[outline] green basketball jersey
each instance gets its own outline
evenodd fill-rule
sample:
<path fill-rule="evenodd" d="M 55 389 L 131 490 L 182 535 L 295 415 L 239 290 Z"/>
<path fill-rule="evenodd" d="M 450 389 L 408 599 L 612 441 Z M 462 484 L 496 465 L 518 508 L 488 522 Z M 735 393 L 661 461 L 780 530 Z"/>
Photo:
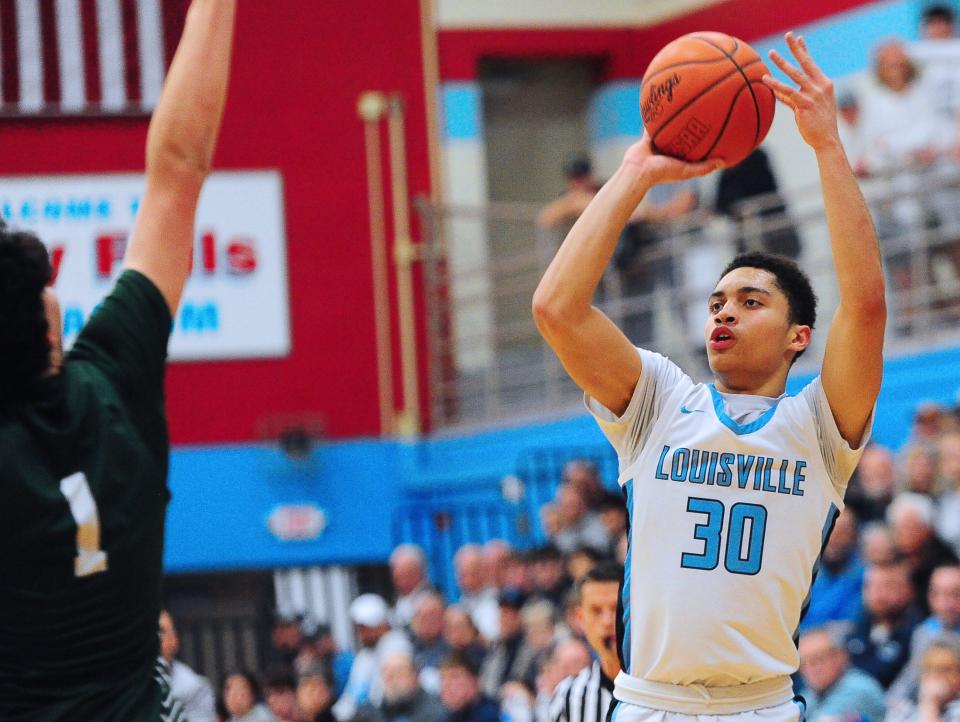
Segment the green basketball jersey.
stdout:
<path fill-rule="evenodd" d="M 141 273 L 126 271 L 83 329 L 58 374 L 40 380 L 26 402 L 0 404 L 0 672 L 0 720 L 157 722 L 165 714 L 161 680 L 156 678 L 164 522 L 169 493 L 166 485 L 169 449 L 163 391 L 166 349 L 172 325 L 169 309 L 157 288 Z"/>

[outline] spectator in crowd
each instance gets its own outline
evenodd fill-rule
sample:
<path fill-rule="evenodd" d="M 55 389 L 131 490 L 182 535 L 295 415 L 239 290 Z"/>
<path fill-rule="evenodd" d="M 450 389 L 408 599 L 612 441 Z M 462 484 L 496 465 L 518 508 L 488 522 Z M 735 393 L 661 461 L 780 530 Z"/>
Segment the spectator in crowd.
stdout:
<path fill-rule="evenodd" d="M 268 669 L 264 675 L 264 685 L 267 707 L 277 722 L 299 722 L 299 713 L 297 701 L 297 681 L 292 669 L 278 667 L 276 668 Z"/>
<path fill-rule="evenodd" d="M 536 597 L 549 601 L 557 609 L 561 608 L 564 599 L 572 584 L 566 574 L 562 552 L 554 546 L 549 544 L 535 550 L 532 555 L 532 570 L 534 593 Z"/>
<path fill-rule="evenodd" d="M 606 492 L 600 477 L 599 471 L 596 464 L 586 459 L 575 459 L 566 463 L 562 472 L 561 483 L 571 485 L 579 491 L 588 509 L 597 510 Z"/>
<path fill-rule="evenodd" d="M 464 657 L 476 668 L 480 669 L 486 655 L 486 649 L 480 639 L 479 633 L 469 613 L 462 607 L 458 605 L 452 605 L 447 608 L 444 617 L 444 626 L 443 637 L 452 652 Z"/>
<path fill-rule="evenodd" d="M 587 547 L 603 553 L 609 546 L 610 539 L 599 513 L 589 509 L 580 490 L 572 484 L 566 482 L 557 489 L 557 506 L 559 517 L 559 529 L 550 541 L 564 553 L 569 554 L 580 548 Z"/>
<path fill-rule="evenodd" d="M 747 158 L 737 165 L 725 168 L 720 172 L 714 211 L 729 218 L 737 224 L 737 253 L 742 253 L 749 249 L 774 253 L 796 259 L 800 253 L 800 239 L 792 221 L 788 217 L 786 203 L 780 195 L 778 185 L 766 152 L 761 148 L 757 148 Z"/>
<path fill-rule="evenodd" d="M 446 718 L 446 712 L 439 698 L 421 688 L 413 659 L 410 655 L 400 652 L 389 654 L 384 658 L 382 667 L 383 683 L 383 697 L 379 704 L 368 703 L 359 710 L 357 719 L 363 722 L 440 722 Z"/>
<path fill-rule="evenodd" d="M 504 563 L 503 589 L 518 590 L 526 594 L 532 593 L 535 587 L 534 583 L 533 558 L 528 554 L 519 550 L 513 550 Z"/>
<path fill-rule="evenodd" d="M 925 400 L 918 405 L 915 411 L 908 447 L 919 446 L 937 446 L 948 430 L 949 424 L 947 420 L 947 410 L 943 405 L 931 400 Z"/>
<path fill-rule="evenodd" d="M 550 706 L 549 722 L 571 722 L 571 709 L 586 710 L 578 718 L 582 722 L 601 722 L 606 719 L 613 699 L 614 679 L 620 671 L 616 629 L 617 611 L 624 571 L 622 566 L 607 562 L 600 564 L 578 582 L 577 589 L 579 603 L 577 612 L 589 644 L 597 658 L 592 663 L 572 676 L 567 677 L 557 688 Z"/>
<path fill-rule="evenodd" d="M 506 585 L 507 562 L 513 555 L 513 548 L 509 543 L 501 539 L 491 539 L 483 547 L 483 564 L 485 584 L 488 589 L 492 589 L 498 594 Z"/>
<path fill-rule="evenodd" d="M 602 552 L 590 547 L 581 547 L 574 550 L 567 555 L 567 575 L 575 583 L 599 563 L 603 558 Z"/>
<path fill-rule="evenodd" d="M 658 185 L 651 188 L 622 231 L 613 259 L 614 266 L 619 271 L 622 295 L 628 298 L 650 295 L 658 288 L 673 289 L 676 284 L 673 256 L 693 231 L 682 224 L 683 217 L 693 212 L 699 206 L 699 187 L 695 179 L 675 183 Z M 647 345 L 652 339 L 654 328 L 654 308 L 649 304 L 624 319 L 624 332 L 636 345 Z"/>
<path fill-rule="evenodd" d="M 475 625 L 486 640 L 493 641 L 499 637 L 497 594 L 495 590 L 485 585 L 483 557 L 483 548 L 475 544 L 467 544 L 460 547 L 454 557 L 455 574 L 460 591 L 459 605 L 470 613 Z"/>
<path fill-rule="evenodd" d="M 526 683 L 519 680 L 508 680 L 501 688 L 499 698 L 501 714 L 500 716 L 501 722 L 533 722 L 535 713 L 535 691 Z"/>
<path fill-rule="evenodd" d="M 948 4 L 932 4 L 925 9 L 922 16 L 920 32 L 921 39 L 910 47 L 910 56 L 919 63 L 936 102 L 932 110 L 938 114 L 949 124 L 955 119 L 960 108 L 960 81 L 957 77 L 957 64 L 960 60 L 960 41 L 956 40 L 955 25 L 955 13 Z"/>
<path fill-rule="evenodd" d="M 944 435 L 938 444 L 939 454 L 939 476 L 944 490 L 939 499 L 935 523 L 936 531 L 943 540 L 951 545 L 955 552 L 960 555 L 960 433 L 952 432 Z"/>
<path fill-rule="evenodd" d="M 294 671 L 298 674 L 315 662 L 321 663 L 332 677 L 334 696 L 337 697 L 343 692 L 353 663 L 353 655 L 350 651 L 338 649 L 336 641 L 328 624 L 314 624 L 310 633 L 304 633 L 300 653 L 294 661 Z"/>
<path fill-rule="evenodd" d="M 928 497 L 911 493 L 902 493 L 892 502 L 887 512 L 888 520 L 898 552 L 911 571 L 911 580 L 915 590 L 925 590 L 929 588 L 929 582 L 934 568 L 947 564 L 955 564 L 958 560 L 951 548 L 938 538 L 934 529 L 935 503 Z M 925 598 L 919 606 L 924 613 L 928 612 Z"/>
<path fill-rule="evenodd" d="M 412 620 L 417 602 L 422 595 L 431 590 L 426 571 L 426 558 L 421 548 L 413 544 L 402 544 L 394 549 L 389 559 L 389 563 L 395 598 L 395 603 L 391 613 L 393 625 L 405 628 L 409 626 Z"/>
<path fill-rule="evenodd" d="M 497 699 L 501 685 L 509 679 L 527 679 L 534 675 L 532 671 L 536 657 L 536 651 L 526 642 L 520 612 L 526 601 L 526 597 L 517 591 L 505 590 L 499 599 L 500 619 L 500 638 L 491 648 L 486 657 L 480 675 L 480 682 L 483 693 L 491 699 Z"/>
<path fill-rule="evenodd" d="M 937 492 L 937 482 L 938 462 L 936 452 L 931 446 L 913 446 L 907 448 L 903 456 L 903 490 L 936 498 Z"/>
<path fill-rule="evenodd" d="M 898 553 L 890 530 L 884 522 L 876 521 L 863 526 L 860 539 L 860 547 L 863 563 L 867 566 L 884 566 L 898 562 Z"/>
<path fill-rule="evenodd" d="M 558 642 L 551 657 L 542 667 L 536 681 L 535 717 L 538 722 L 548 722 L 550 718 L 550 706 L 557 688 L 562 681 L 569 677 L 575 677 L 583 669 L 589 667 L 592 661 L 592 655 L 586 644 L 579 639 L 571 638 Z"/>
<path fill-rule="evenodd" d="M 301 615 L 284 611 L 278 611 L 274 616 L 274 625 L 272 633 L 272 645 L 270 662 L 271 666 L 292 666 L 300 653 L 303 642 L 303 637 L 301 627 L 303 620 Z"/>
<path fill-rule="evenodd" d="M 170 685 L 173 696 L 182 703 L 185 714 L 191 722 L 212 722 L 215 715 L 215 696 L 210 682 L 204 677 L 199 675 L 184 663 L 176 659 L 180 645 L 180 638 L 171 614 L 164 609 L 159 616 L 161 655 L 170 675 Z"/>
<path fill-rule="evenodd" d="M 528 685 L 532 690 L 535 686 L 536 678 L 545 663 L 551 658 L 555 644 L 558 639 L 556 625 L 556 607 L 551 601 L 534 599 L 527 603 L 521 611 L 521 621 L 524 632 L 524 642 L 534 655 L 533 660 L 524 676 L 514 675 L 514 678 L 519 680 Z"/>
<path fill-rule="evenodd" d="M 930 164 L 953 142 L 953 128 L 943 122 L 943 118 L 931 111 L 936 105 L 933 89 L 922 80 L 918 67 L 908 54 L 905 45 L 900 40 L 892 39 L 879 44 L 873 56 L 873 82 L 866 87 L 861 100 L 867 168 L 870 173 L 901 169 L 916 163 Z"/>
<path fill-rule="evenodd" d="M 918 698 L 915 704 L 912 700 L 898 700 L 892 704 L 885 722 L 958 722 L 960 718 L 960 642 L 955 638 L 944 638 L 936 640 L 929 645 L 922 659 Z"/>
<path fill-rule="evenodd" d="M 617 547 L 621 538 L 626 532 L 628 519 L 625 500 L 621 493 L 615 492 L 609 492 L 604 494 L 598 507 L 601 519 L 607 531 L 611 543 L 606 552 L 608 556 L 612 557 L 616 555 Z"/>
<path fill-rule="evenodd" d="M 849 666 L 849 658 L 841 640 L 835 630 L 825 627 L 818 627 L 803 633 L 799 641 L 800 671 L 805 687 L 803 693 L 806 704 L 806 719 L 810 722 L 834 719 L 860 719 L 882 721 L 885 713 L 884 690 L 875 679 L 865 672 Z"/>
<path fill-rule="evenodd" d="M 578 155 L 568 160 L 563 169 L 566 180 L 566 188 L 563 194 L 543 208 L 538 216 L 537 223 L 541 228 L 550 229 L 573 223 L 579 216 L 597 193 L 601 185 L 594 177 L 590 160 L 586 155 Z"/>
<path fill-rule="evenodd" d="M 838 109 L 838 127 L 842 144 L 854 171 L 860 177 L 867 175 L 867 168 L 864 158 L 865 149 L 863 139 L 860 109 L 859 101 L 855 93 L 848 88 L 838 93 L 837 103 Z"/>
<path fill-rule="evenodd" d="M 497 703 L 481 693 L 477 669 L 463 656 L 455 653 L 441 664 L 441 700 L 447 712 L 446 722 L 500 722 L 500 712 Z"/>
<path fill-rule="evenodd" d="M 921 661 L 928 647 L 935 639 L 948 635 L 957 635 L 960 639 L 960 565 L 938 567 L 931 577 L 928 598 L 931 616 L 918 625 L 912 636 L 909 662 L 891 687 L 889 695 L 894 699 L 915 699 L 918 687 Z"/>
<path fill-rule="evenodd" d="M 382 660 L 391 652 L 404 652 L 412 654 L 412 646 L 404 633 L 399 630 L 391 630 L 389 622 L 389 609 L 384 599 L 376 594 L 362 594 L 350 604 L 349 614 L 354 626 L 360 647 L 355 656 L 345 690 L 331 710 L 340 722 L 352 719 L 360 705 L 368 701 L 375 705 L 380 703 L 382 694 L 381 671 Z"/>
<path fill-rule="evenodd" d="M 435 694 L 439 691 L 439 665 L 450 654 L 451 648 L 443 637 L 445 613 L 444 599 L 441 595 L 432 592 L 423 595 L 419 599 L 411 626 L 415 668 L 421 674 L 421 682 L 428 691 Z"/>
<path fill-rule="evenodd" d="M 837 518 L 832 532 L 822 554 L 819 572 L 812 586 L 810 603 L 802 623 L 803 629 L 819 627 L 829 622 L 841 621 L 851 623 L 859 614 L 862 608 L 860 593 L 863 586 L 864 568 L 857 549 L 858 524 L 855 512 L 847 506 Z"/>
<path fill-rule="evenodd" d="M 901 564 L 884 566 L 868 567 L 865 574 L 863 594 L 864 602 L 864 611 L 856 621 L 846 643 L 851 663 L 876 679 L 885 689 L 889 687 L 908 660 L 910 639 L 914 629 L 920 621 L 920 614 L 912 604 L 914 595 L 907 567 Z"/>
<path fill-rule="evenodd" d="M 322 664 L 312 664 L 301 673 L 297 688 L 297 703 L 301 722 L 335 722 L 336 718 L 333 712 L 333 695 L 327 670 Z"/>
<path fill-rule="evenodd" d="M 223 690 L 224 702 L 226 709 L 229 714 L 228 722 L 275 722 L 274 717 L 261 701 L 260 686 L 255 676 L 247 671 L 238 671 L 228 676 L 225 680 Z"/>
<path fill-rule="evenodd" d="M 846 497 L 846 504 L 854 509 L 861 523 L 884 520 L 887 507 L 893 498 L 895 491 L 894 458 L 891 452 L 883 446 L 871 444 L 864 451 L 848 489 Z"/>

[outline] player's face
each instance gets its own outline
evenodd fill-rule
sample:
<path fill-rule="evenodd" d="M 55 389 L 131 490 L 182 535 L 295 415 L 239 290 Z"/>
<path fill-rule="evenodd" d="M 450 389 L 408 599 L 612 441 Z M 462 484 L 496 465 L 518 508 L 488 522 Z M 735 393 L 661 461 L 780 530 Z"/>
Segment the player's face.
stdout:
<path fill-rule="evenodd" d="M 578 615 L 589 645 L 603 658 L 609 658 L 617 656 L 616 618 L 620 584 L 613 582 L 589 581 L 583 585 L 581 591 L 581 600 Z"/>
<path fill-rule="evenodd" d="M 708 301 L 708 316 L 705 328 L 705 340 L 710 367 L 726 391 L 752 390 L 763 384 L 765 380 L 779 372 L 785 373 L 795 355 L 807 347 L 810 340 L 810 327 L 790 323 L 788 298 L 777 286 L 775 276 L 768 271 L 750 267 L 740 267 L 722 277 Z"/>

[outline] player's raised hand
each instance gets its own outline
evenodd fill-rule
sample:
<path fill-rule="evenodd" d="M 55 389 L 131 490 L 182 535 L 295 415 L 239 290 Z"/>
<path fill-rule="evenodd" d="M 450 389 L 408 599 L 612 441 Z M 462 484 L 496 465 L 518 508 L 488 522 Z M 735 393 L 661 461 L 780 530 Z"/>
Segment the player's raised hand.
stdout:
<path fill-rule="evenodd" d="M 672 183 L 703 176 L 722 167 L 722 161 L 715 159 L 693 163 L 657 153 L 653 148 L 649 135 L 645 130 L 641 140 L 631 146 L 626 152 L 623 164 L 640 169 L 645 180 L 651 185 Z"/>
<path fill-rule="evenodd" d="M 800 68 L 795 66 L 774 50 L 769 51 L 769 57 L 798 87 L 794 87 L 767 75 L 762 80 L 772 91 L 778 99 L 793 110 L 799 131 L 804 140 L 815 150 L 839 141 L 836 104 L 833 83 L 815 63 L 802 36 L 795 36 L 789 31 L 784 37 Z"/>

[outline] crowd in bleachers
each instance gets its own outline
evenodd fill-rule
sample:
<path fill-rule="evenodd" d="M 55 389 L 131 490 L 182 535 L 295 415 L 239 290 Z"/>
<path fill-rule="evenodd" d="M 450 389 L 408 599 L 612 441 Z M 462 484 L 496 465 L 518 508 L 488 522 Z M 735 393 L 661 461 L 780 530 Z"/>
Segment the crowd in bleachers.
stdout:
<path fill-rule="evenodd" d="M 313 722 L 317 720 L 371 722 L 410 720 L 470 722 L 549 722 L 551 698 L 561 681 L 587 667 L 594 657 L 578 620 L 576 587 L 573 582 L 604 559 L 623 561 L 626 549 L 626 512 L 621 495 L 602 483 L 591 462 L 567 463 L 553 499 L 542 507 L 542 523 L 549 543 L 530 550 L 516 550 L 500 539 L 460 547 L 453 558 L 458 588 L 448 599 L 431 585 L 424 553 L 414 545 L 397 546 L 390 559 L 393 598 L 363 593 L 348 609 L 358 643 L 356 652 L 338 651 L 328 628 L 308 625 L 298 617 L 277 617 L 273 635 L 273 659 L 262 678 L 239 672 L 228 677 L 218 692 L 219 720 L 235 722 Z M 878 444 L 867 447 L 823 553 L 798 637 L 801 664 L 795 683 L 808 702 L 807 719 L 907 722 L 960 719 L 960 411 L 925 402 L 918 407 L 909 442 L 896 454 Z M 175 660 L 175 645 L 163 649 L 174 668 L 174 683 L 197 692 L 197 683 Z"/>

